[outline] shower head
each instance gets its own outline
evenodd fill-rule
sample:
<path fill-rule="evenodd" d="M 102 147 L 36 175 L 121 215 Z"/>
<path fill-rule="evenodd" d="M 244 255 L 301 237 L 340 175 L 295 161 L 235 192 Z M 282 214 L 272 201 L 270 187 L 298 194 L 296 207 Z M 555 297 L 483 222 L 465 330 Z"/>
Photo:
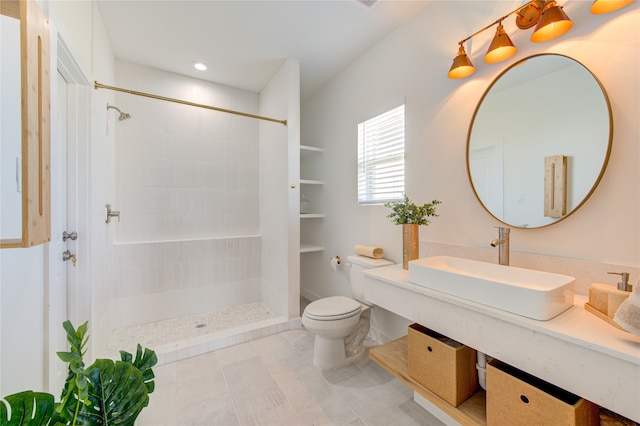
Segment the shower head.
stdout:
<path fill-rule="evenodd" d="M 119 121 L 121 121 L 132 118 L 130 117 L 132 116 L 128 113 L 123 112 L 118 108 L 107 103 L 107 110 L 112 109 L 114 109 L 119 112 Z"/>

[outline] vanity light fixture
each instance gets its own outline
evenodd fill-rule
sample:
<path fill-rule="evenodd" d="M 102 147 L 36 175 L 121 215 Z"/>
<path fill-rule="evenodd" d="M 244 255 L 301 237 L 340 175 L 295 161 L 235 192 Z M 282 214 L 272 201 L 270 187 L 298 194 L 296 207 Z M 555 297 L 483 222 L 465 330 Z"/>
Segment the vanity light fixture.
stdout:
<path fill-rule="evenodd" d="M 591 13 L 596 14 L 603 14 L 615 11 L 624 7 L 634 2 L 634 0 L 594 0 L 594 1 L 590 9 Z"/>
<path fill-rule="evenodd" d="M 195 62 L 194 61 L 193 66 L 196 70 L 203 71 L 207 70 L 207 66 L 204 63 L 200 62 Z"/>
<path fill-rule="evenodd" d="M 450 70 L 447 76 L 452 79 L 459 79 L 467 77 L 475 72 L 475 68 L 468 57 L 463 46 L 462 41 L 459 46 L 458 54 L 454 60 Z"/>
<path fill-rule="evenodd" d="M 497 63 L 508 59 L 514 56 L 517 50 L 504 29 L 502 21 L 511 15 L 516 13 L 516 25 L 523 30 L 536 26 L 531 38 L 532 42 L 542 42 L 551 40 L 564 34 L 571 28 L 572 22 L 555 0 L 532 0 L 459 42 L 459 49 L 448 74 L 448 78 L 455 79 L 465 78 L 476 71 L 463 47 L 464 43 L 485 30 L 497 25 L 496 33 L 484 58 L 486 63 Z"/>
<path fill-rule="evenodd" d="M 484 61 L 491 64 L 501 62 L 514 56 L 517 50 L 513 43 L 505 31 L 501 21 L 499 21 L 496 32 L 487 52 L 484 57 Z"/>
<path fill-rule="evenodd" d="M 533 42 L 545 42 L 556 38 L 566 33 L 571 28 L 573 24 L 561 7 L 557 5 L 556 1 L 552 0 L 546 3 L 540 18 L 530 39 Z"/>

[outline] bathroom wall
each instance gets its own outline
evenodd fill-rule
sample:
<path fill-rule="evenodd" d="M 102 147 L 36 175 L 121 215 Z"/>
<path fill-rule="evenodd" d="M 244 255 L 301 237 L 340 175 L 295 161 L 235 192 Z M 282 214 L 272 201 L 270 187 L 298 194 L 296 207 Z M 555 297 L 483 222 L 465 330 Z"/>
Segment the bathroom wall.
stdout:
<path fill-rule="evenodd" d="M 299 191 L 292 183 L 298 182 L 300 164 L 299 160 L 300 130 L 300 67 L 298 61 L 289 58 L 281 67 L 261 92 L 259 108 L 260 115 L 280 120 L 287 120 L 287 126 L 269 121 L 259 121 L 260 142 L 259 151 L 260 222 L 262 240 L 262 262 L 263 268 L 261 290 L 262 301 L 275 313 L 289 319 L 299 318 Z"/>
<path fill-rule="evenodd" d="M 468 127 L 477 103 L 492 80 L 508 65 L 529 55 L 547 52 L 564 54 L 579 60 L 600 79 L 611 101 L 614 123 L 613 147 L 607 170 L 597 189 L 585 205 L 565 221 L 540 229 L 513 229 L 511 233 L 512 264 L 576 275 L 579 291 L 583 293 L 593 281 L 615 284 L 618 277 L 607 275 L 606 271 L 630 271 L 634 282 L 640 272 L 640 178 L 638 137 L 640 50 L 640 4 L 636 3 L 615 13 L 599 16 L 588 13 L 589 2 L 566 1 L 565 10 L 575 23 L 571 31 L 559 39 L 541 44 L 528 42 L 529 32 L 518 31 L 511 20 L 503 24 L 520 51 L 507 64 L 485 65 L 481 59 L 493 34 L 489 31 L 473 39 L 467 50 L 476 66 L 476 74 L 464 80 L 449 80 L 446 75 L 456 52 L 456 42 L 511 9 L 502 2 L 492 2 L 496 16 L 486 16 L 480 9 L 487 2 L 432 2 L 418 15 L 360 58 L 302 105 L 302 143 L 325 147 L 324 162 L 331 167 L 324 177 L 325 211 L 323 234 L 327 255 L 312 264 L 306 262 L 301 279 L 303 295 L 313 298 L 339 294 L 349 295 L 348 268 L 339 268 L 336 273 L 329 268 L 329 255 L 347 256 L 352 253 L 354 244 L 371 244 L 383 247 L 387 258 L 399 263 L 402 258 L 401 230 L 387 219 L 388 209 L 381 206 L 357 206 L 357 123 L 396 105 L 406 99 L 406 193 L 417 202 L 443 200 L 431 225 L 420 229 L 421 256 L 449 253 L 497 262 L 497 252 L 489 246 L 499 223 L 488 215 L 476 200 L 467 178 L 465 154 Z M 375 336 L 384 341 L 405 333 L 405 321 L 376 308 L 373 320 Z M 545 125 L 532 118 L 531 123 L 522 123 L 522 127 Z"/>
<path fill-rule="evenodd" d="M 87 221 L 88 234 L 84 237 L 88 244 L 88 250 L 81 254 L 86 258 L 88 273 L 86 280 L 80 284 L 87 288 L 90 317 L 83 320 L 89 320 L 90 330 L 90 352 L 87 356 L 102 354 L 102 349 L 106 344 L 117 318 L 110 314 L 116 296 L 115 285 L 117 269 L 113 267 L 116 257 L 116 252 L 114 247 L 116 228 L 105 223 L 105 204 L 116 200 L 115 171 L 116 134 L 114 127 L 117 120 L 113 113 L 107 114 L 106 103 L 115 104 L 115 93 L 105 90 L 98 90 L 91 88 L 91 139 L 87 141 L 89 190 L 86 202 L 89 210 Z M 98 10 L 96 5 L 92 3 L 90 32 L 74 32 L 68 41 L 72 45 L 79 44 L 85 47 L 85 41 L 79 40 L 88 37 L 92 38 L 90 56 L 78 55 L 79 64 L 90 64 L 91 68 L 86 72 L 89 82 L 97 81 L 106 84 L 115 81 L 115 59 Z M 76 2 L 51 2 L 57 7 L 62 3 L 67 9 L 65 22 L 74 21 L 69 28 L 76 28 L 75 20 L 86 19 L 83 13 L 84 9 L 75 7 Z"/>

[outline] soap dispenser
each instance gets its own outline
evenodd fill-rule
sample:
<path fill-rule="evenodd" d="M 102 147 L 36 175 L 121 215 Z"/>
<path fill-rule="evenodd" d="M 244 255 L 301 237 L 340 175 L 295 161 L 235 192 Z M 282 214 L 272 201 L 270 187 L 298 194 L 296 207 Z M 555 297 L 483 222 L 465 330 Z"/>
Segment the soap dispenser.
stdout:
<path fill-rule="evenodd" d="M 621 280 L 617 284 L 617 289 L 613 289 L 609 291 L 608 296 L 607 311 L 607 315 L 612 319 L 621 304 L 630 296 L 633 286 L 628 283 L 629 277 L 629 272 L 608 272 L 608 274 L 619 275 L 621 276 Z"/>
<path fill-rule="evenodd" d="M 632 286 L 628 284 L 629 276 L 629 272 L 610 272 L 607 274 L 621 275 L 621 280 L 617 284 L 617 289 L 614 285 L 599 283 L 593 283 L 589 288 L 589 292 L 588 301 L 585 305 L 585 309 L 606 321 L 612 322 L 612 319 L 619 307 L 631 294 Z"/>
<path fill-rule="evenodd" d="M 631 292 L 633 287 L 633 286 L 628 283 L 629 277 L 629 273 L 627 272 L 608 272 L 608 274 L 616 275 L 620 275 L 621 277 L 621 281 L 617 283 L 617 289 L 623 291 L 627 292 Z"/>

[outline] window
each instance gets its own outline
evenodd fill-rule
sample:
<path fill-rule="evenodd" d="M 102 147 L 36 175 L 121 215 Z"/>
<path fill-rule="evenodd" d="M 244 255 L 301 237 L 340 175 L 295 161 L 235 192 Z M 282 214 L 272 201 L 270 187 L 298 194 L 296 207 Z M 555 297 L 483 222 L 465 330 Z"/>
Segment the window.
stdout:
<path fill-rule="evenodd" d="M 358 124 L 358 204 L 381 204 L 388 201 L 398 200 L 403 197 L 404 189 L 404 154 L 405 108 L 404 104 L 389 111 Z"/>

